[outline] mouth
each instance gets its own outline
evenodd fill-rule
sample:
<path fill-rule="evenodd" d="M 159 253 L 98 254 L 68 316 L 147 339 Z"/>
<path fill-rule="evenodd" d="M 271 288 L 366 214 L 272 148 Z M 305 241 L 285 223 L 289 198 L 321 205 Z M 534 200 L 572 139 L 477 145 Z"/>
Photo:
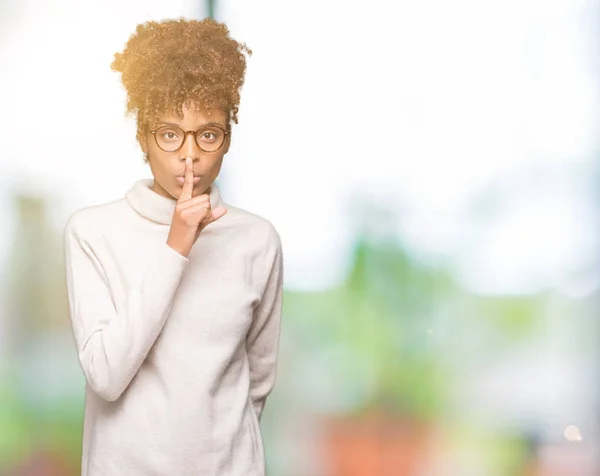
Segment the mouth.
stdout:
<path fill-rule="evenodd" d="M 178 184 L 183 185 L 185 181 L 185 177 L 182 175 L 175 177 Z M 194 185 L 198 184 L 200 182 L 201 178 L 201 176 L 199 175 L 194 175 L 193 180 Z"/>

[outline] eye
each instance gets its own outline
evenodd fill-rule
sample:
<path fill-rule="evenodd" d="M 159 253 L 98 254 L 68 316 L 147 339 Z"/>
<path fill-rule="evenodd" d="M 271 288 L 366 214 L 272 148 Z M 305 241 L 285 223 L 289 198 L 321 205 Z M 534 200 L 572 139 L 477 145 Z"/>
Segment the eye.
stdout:
<path fill-rule="evenodd" d="M 180 136 L 179 132 L 173 129 L 159 129 L 158 132 L 158 136 L 161 140 L 166 141 L 174 141 L 179 140 Z"/>
<path fill-rule="evenodd" d="M 223 134 L 221 130 L 214 128 L 206 129 L 197 132 L 197 140 L 207 145 L 210 144 L 218 143 L 222 140 Z"/>

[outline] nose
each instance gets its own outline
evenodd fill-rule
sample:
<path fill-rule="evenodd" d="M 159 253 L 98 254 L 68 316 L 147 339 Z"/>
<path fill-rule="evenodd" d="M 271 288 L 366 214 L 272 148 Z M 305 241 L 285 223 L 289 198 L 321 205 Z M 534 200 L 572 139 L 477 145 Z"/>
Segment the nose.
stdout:
<path fill-rule="evenodd" d="M 185 135 L 184 142 L 179 151 L 180 156 L 180 160 L 184 161 L 186 157 L 190 157 L 194 161 L 199 160 L 200 150 L 196 143 L 194 132 L 189 131 Z"/>

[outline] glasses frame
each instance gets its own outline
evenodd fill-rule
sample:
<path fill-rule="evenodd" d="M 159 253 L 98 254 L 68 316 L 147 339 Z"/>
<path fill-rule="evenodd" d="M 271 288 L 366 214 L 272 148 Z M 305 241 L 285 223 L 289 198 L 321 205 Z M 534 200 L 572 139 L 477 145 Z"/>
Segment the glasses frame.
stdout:
<path fill-rule="evenodd" d="M 225 129 L 218 125 L 210 124 L 212 125 L 203 126 L 195 131 L 191 130 L 185 131 L 181 127 L 173 125 L 167 125 L 161 126 L 149 131 L 153 136 L 156 144 L 163 152 L 170 153 L 176 153 L 182 148 L 185 143 L 188 134 L 193 134 L 194 140 L 198 148 L 205 153 L 216 153 L 222 148 L 225 143 L 227 136 L 231 132 L 229 126 Z M 168 151 L 162 148 L 159 144 L 158 140 L 156 136 L 157 131 L 162 128 L 176 128 L 183 132 L 184 136 L 180 146 L 176 149 L 172 151 Z M 217 128 L 224 132 L 224 138 L 222 143 L 217 149 L 210 151 L 203 149 L 198 142 L 197 134 L 204 129 L 208 129 L 211 128 Z"/>

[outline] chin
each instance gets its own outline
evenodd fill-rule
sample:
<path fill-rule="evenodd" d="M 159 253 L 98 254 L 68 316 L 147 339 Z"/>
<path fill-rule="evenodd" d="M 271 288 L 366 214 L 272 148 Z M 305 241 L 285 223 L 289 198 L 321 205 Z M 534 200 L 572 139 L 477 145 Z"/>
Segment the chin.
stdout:
<path fill-rule="evenodd" d="M 154 179 L 153 191 L 160 195 L 177 200 L 181 192 L 181 190 L 176 183 L 167 185 L 168 186 L 162 185 L 169 181 L 164 180 L 160 180 Z"/>

